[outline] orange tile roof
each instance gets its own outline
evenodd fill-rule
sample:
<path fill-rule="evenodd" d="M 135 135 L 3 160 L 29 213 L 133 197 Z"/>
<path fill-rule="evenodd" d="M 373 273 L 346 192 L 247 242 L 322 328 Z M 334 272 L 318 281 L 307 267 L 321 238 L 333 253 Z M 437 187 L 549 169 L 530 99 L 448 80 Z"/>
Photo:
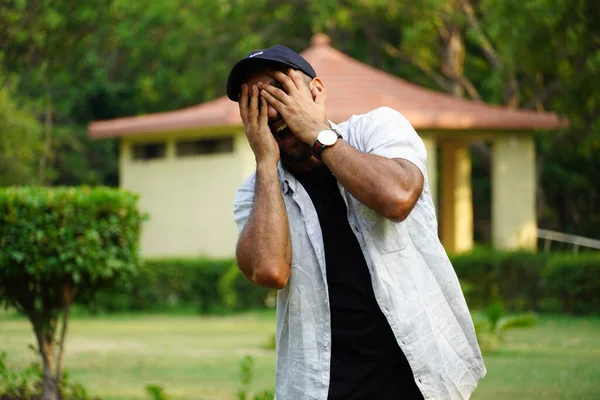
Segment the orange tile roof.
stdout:
<path fill-rule="evenodd" d="M 388 106 L 401 112 L 416 129 L 442 129 L 453 130 L 480 129 L 511 130 L 555 129 L 561 126 L 559 118 L 553 113 L 511 109 L 463 99 L 447 94 L 426 89 L 357 61 L 330 46 L 329 37 L 319 33 L 313 39 L 310 47 L 301 54 L 309 61 L 325 84 L 327 92 L 326 108 L 328 118 L 335 122 L 341 122 L 356 114 L 361 114 L 382 106 Z M 129 136 L 168 131 L 226 126 L 242 126 L 237 104 L 224 97 L 195 106 L 175 111 L 93 122 L 89 126 L 89 135 L 94 138 Z"/>

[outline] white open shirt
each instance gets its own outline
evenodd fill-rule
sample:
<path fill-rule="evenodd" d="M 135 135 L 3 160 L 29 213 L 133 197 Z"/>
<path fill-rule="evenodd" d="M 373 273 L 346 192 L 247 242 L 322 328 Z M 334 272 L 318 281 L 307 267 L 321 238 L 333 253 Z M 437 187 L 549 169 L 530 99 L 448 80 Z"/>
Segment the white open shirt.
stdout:
<path fill-rule="evenodd" d="M 425 399 L 468 399 L 486 372 L 469 311 L 455 272 L 439 239 L 434 205 L 430 194 L 426 166 L 426 152 L 423 142 L 408 121 L 398 111 L 382 107 L 334 126 L 340 131 L 344 140 L 360 151 L 389 158 L 403 158 L 415 164 L 424 175 L 424 189 L 411 214 L 402 222 L 393 222 L 363 205 L 338 183 L 339 189 L 347 205 L 349 222 L 358 239 L 368 265 L 376 299 L 413 371 L 415 380 Z M 331 353 L 331 332 L 324 248 L 318 216 L 309 196 L 300 183 L 279 164 L 279 177 L 290 228 L 292 247 L 292 271 L 287 286 L 278 291 L 276 333 L 276 400 L 327 399 Z M 251 175 L 238 190 L 234 204 L 234 216 L 240 233 L 251 214 L 253 205 L 255 175 Z"/>

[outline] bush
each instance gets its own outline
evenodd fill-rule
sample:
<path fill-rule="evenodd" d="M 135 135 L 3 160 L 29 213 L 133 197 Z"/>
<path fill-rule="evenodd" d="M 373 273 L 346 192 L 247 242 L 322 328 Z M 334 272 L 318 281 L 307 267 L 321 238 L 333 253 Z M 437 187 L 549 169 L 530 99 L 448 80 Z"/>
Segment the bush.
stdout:
<path fill-rule="evenodd" d="M 88 308 L 92 313 L 111 312 L 169 312 L 185 310 L 192 310 L 199 313 L 207 314 L 222 313 L 267 307 L 267 298 L 272 295 L 271 291 L 252 284 L 242 275 L 234 261 L 230 259 L 216 260 L 200 258 L 196 259 L 167 259 L 146 261 L 137 275 L 119 287 L 104 291 L 97 296 L 96 301 Z"/>
<path fill-rule="evenodd" d="M 119 279 L 135 272 L 138 265 L 138 243 L 143 216 L 137 211 L 137 196 L 124 191 L 106 188 L 31 188 L 0 188 L 0 296 L 0 305 L 14 308 L 28 317 L 33 326 L 43 367 L 43 392 L 45 400 L 55 398 L 60 387 L 63 353 L 69 311 L 75 301 L 84 303 L 91 300 L 99 289 L 114 285 Z M 60 341 L 56 340 L 57 326 L 62 315 Z"/>
<path fill-rule="evenodd" d="M 479 249 L 471 253 L 451 256 L 451 260 L 459 278 L 465 289 L 465 296 L 471 309 L 485 309 L 495 298 L 502 298 L 507 311 L 522 311 L 531 310 L 543 312 L 591 313 L 600 311 L 600 254 L 582 254 L 578 255 L 568 254 L 519 252 L 503 252 Z"/>
<path fill-rule="evenodd" d="M 497 298 L 501 298 L 507 312 L 519 311 L 587 313 L 600 311 L 600 255 L 517 252 L 507 252 L 479 249 L 471 253 L 451 256 L 451 260 L 462 284 L 470 309 L 485 309 Z M 202 313 L 224 313 L 259 308 L 272 307 L 276 291 L 261 288 L 248 282 L 232 259 L 214 260 L 200 258 L 196 259 L 170 259 L 146 261 L 137 275 L 120 288 L 103 291 L 98 297 L 98 301 L 89 309 L 93 312 L 170 312 L 186 310 Z"/>
<path fill-rule="evenodd" d="M 565 255 L 551 258 L 548 263 L 542 274 L 546 284 L 544 290 L 547 296 L 558 299 L 563 310 L 569 313 L 576 314 L 587 314 L 600 312 L 600 256 L 584 254 L 577 256 L 569 256 Z"/>

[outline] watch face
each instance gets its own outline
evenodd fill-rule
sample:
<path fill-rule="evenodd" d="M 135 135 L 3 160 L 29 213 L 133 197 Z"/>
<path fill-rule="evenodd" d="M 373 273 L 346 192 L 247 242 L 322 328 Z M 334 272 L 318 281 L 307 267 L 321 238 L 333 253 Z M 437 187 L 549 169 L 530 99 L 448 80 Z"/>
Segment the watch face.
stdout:
<path fill-rule="evenodd" d="M 337 140 L 337 134 L 332 130 L 324 130 L 319 133 L 318 138 L 319 142 L 326 146 L 334 144 Z"/>

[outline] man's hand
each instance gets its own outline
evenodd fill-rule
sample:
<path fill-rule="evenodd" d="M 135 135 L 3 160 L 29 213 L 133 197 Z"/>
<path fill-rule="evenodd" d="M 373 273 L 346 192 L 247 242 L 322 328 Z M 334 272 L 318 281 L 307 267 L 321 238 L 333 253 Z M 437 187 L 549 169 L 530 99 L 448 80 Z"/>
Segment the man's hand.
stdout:
<path fill-rule="evenodd" d="M 270 73 L 275 79 L 281 83 L 285 91 L 270 85 L 262 83 L 257 84 L 261 90 L 261 95 L 284 119 L 288 127 L 294 134 L 299 139 L 312 146 L 320 130 L 331 129 L 326 119 L 324 100 L 324 94 L 316 88 L 310 89 L 299 72 L 290 69 L 287 74 L 279 71 L 274 71 Z"/>
<path fill-rule="evenodd" d="M 259 90 L 255 85 L 251 90 L 250 94 L 248 84 L 242 84 L 242 91 L 239 102 L 240 114 L 244 125 L 247 138 L 256 159 L 257 165 L 265 163 L 275 165 L 279 162 L 280 157 L 279 148 L 268 126 L 268 118 L 267 114 L 268 110 L 267 104 L 263 96 L 259 96 Z M 261 106 L 259 112 L 258 103 L 260 100 Z"/>

